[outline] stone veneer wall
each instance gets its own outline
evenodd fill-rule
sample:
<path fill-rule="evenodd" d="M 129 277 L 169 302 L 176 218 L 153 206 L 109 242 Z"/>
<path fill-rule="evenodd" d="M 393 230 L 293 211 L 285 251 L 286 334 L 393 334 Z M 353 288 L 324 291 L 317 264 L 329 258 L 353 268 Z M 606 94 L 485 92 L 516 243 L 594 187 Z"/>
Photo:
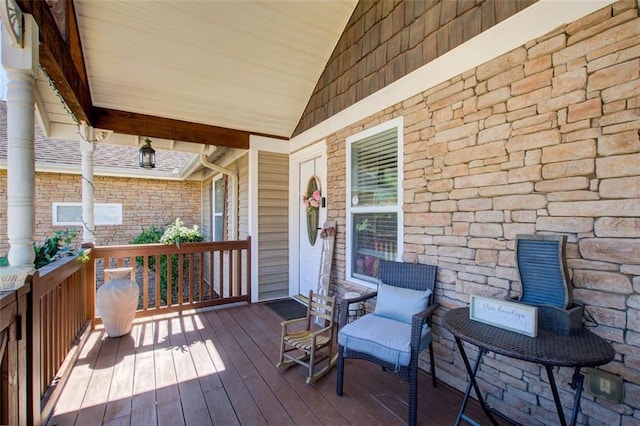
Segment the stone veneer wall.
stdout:
<path fill-rule="evenodd" d="M 622 404 L 612 404 L 583 394 L 579 424 L 640 424 L 640 31 L 639 4 L 635 1 L 623 1 L 614 4 L 376 114 L 328 137 L 328 217 L 337 217 L 340 231 L 337 237 L 335 268 L 338 294 L 355 287 L 345 281 L 345 137 L 398 116 L 404 116 L 404 261 L 439 265 L 436 299 L 442 306 L 434 318 L 436 362 L 439 378 L 461 390 L 466 386 L 466 374 L 451 335 L 441 325 L 443 314 L 449 309 L 466 305 L 471 293 L 501 297 L 520 293 L 513 250 L 516 234 L 552 233 L 568 235 L 567 256 L 576 301 L 585 304 L 600 325 L 592 331 L 610 341 L 616 350 L 615 360 L 603 368 L 624 378 L 625 398 Z M 479 374 L 481 388 L 489 392 L 488 403 L 526 425 L 558 424 L 545 372 L 538 366 L 491 354 L 485 358 Z M 566 414 L 570 412 L 574 394 L 567 385 L 573 370 L 561 367 L 558 381 Z"/>
<path fill-rule="evenodd" d="M 151 224 L 164 225 L 180 217 L 188 226 L 201 225 L 201 191 L 200 182 L 194 181 L 146 180 L 145 179 L 105 177 L 96 176 L 94 180 L 95 190 L 94 198 L 96 203 L 122 203 L 123 224 L 115 226 L 96 225 L 96 244 L 101 245 L 109 245 L 126 244 Z M 36 212 L 35 223 L 35 240 L 41 242 L 56 231 L 68 227 L 52 225 L 52 202 L 81 202 L 81 177 L 77 175 L 52 173 L 37 173 L 35 185 L 36 190 L 35 199 Z M 0 248 L 0 255 L 6 255 L 9 248 L 6 232 L 6 169 L 0 172 L 0 217 L 0 227 L 4 234 Z M 77 226 L 80 240 L 82 235 L 81 227 Z"/>

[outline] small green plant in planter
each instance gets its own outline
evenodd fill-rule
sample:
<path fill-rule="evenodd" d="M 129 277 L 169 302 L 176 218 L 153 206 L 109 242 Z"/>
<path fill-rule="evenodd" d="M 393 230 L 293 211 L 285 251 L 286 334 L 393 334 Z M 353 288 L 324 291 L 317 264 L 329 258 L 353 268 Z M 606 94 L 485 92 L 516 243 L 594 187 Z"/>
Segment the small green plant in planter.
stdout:
<path fill-rule="evenodd" d="M 34 267 L 38 269 L 51 263 L 58 259 L 67 256 L 73 256 L 78 255 L 81 261 L 85 262 L 88 260 L 88 256 L 84 251 L 73 246 L 73 242 L 77 236 L 77 228 L 68 228 L 56 231 L 52 237 L 48 237 L 42 243 L 34 242 L 33 246 L 35 254 Z"/>
<path fill-rule="evenodd" d="M 152 224 L 135 238 L 131 242 L 131 244 L 149 244 L 153 243 L 174 244 L 178 247 L 183 243 L 200 242 L 204 240 L 204 236 L 196 225 L 190 228 L 185 225 L 179 218 L 163 229 Z M 168 270 L 167 263 L 168 261 L 167 256 L 160 256 L 160 266 L 158 271 L 154 255 L 149 258 L 149 268 L 156 273 L 156 284 L 159 279 L 160 287 L 160 297 L 166 304 L 168 296 L 167 293 Z M 178 255 L 171 255 L 171 264 L 172 268 L 171 285 L 172 303 L 176 303 L 178 299 L 178 288 L 179 266 Z M 188 271 L 189 259 L 185 258 L 182 265 L 183 271 Z M 136 262 L 138 266 L 143 266 L 143 257 L 137 257 Z M 184 280 L 188 280 L 187 274 L 184 274 Z"/>

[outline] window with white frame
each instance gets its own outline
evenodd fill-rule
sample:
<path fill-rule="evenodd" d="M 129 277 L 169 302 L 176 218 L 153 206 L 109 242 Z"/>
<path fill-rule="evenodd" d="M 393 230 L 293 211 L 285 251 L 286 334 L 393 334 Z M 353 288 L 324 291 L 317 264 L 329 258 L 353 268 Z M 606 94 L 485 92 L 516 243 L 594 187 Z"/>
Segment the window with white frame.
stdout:
<path fill-rule="evenodd" d="M 224 179 L 219 178 L 214 181 L 213 190 L 213 204 L 212 209 L 213 215 L 212 224 L 212 228 L 213 241 L 224 241 L 224 222 L 223 218 L 224 206 Z"/>
<path fill-rule="evenodd" d="M 403 122 L 401 117 L 347 138 L 347 275 L 350 279 L 364 283 L 377 283 L 377 269 L 379 260 L 397 260 L 401 254 L 403 234 L 402 229 L 402 173 L 403 141 L 402 134 Z"/>
<path fill-rule="evenodd" d="M 82 203 L 60 202 L 52 203 L 52 218 L 53 225 L 83 225 L 82 216 Z M 94 225 L 122 225 L 122 205 L 113 203 L 94 203 Z"/>

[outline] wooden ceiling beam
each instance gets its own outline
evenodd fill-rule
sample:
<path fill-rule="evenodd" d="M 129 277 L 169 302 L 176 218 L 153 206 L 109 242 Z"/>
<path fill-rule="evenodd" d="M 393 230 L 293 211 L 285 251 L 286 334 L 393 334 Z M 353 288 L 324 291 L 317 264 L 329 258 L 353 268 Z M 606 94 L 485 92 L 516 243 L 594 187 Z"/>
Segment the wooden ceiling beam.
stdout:
<path fill-rule="evenodd" d="M 110 130 L 120 133 L 189 142 L 243 149 L 249 149 L 249 132 L 184 121 L 104 108 L 94 107 L 92 111 L 92 123 L 95 128 Z"/>
<path fill-rule="evenodd" d="M 93 127 L 131 135 L 140 135 L 159 138 L 244 149 L 249 149 L 249 132 L 196 123 L 109 109 L 93 106 L 86 72 L 79 31 L 75 15 L 75 9 L 72 0 L 58 0 L 66 3 L 66 25 L 67 35 L 66 39 L 61 35 L 50 7 L 45 0 L 16 0 L 23 13 L 31 14 L 39 27 L 40 49 L 40 64 L 54 84 L 59 94 L 77 120 L 85 122 Z M 288 139 L 281 136 L 263 135 L 280 139 Z"/>
<path fill-rule="evenodd" d="M 92 103 L 90 91 L 83 64 L 81 73 L 73 62 L 72 51 L 75 47 L 76 51 L 73 55 L 83 55 L 79 43 L 72 47 L 61 35 L 49 6 L 46 1 L 16 0 L 23 13 L 31 14 L 39 27 L 40 51 L 40 63 L 46 73 L 53 82 L 57 90 L 77 120 L 91 124 L 91 107 Z M 69 25 L 66 31 L 77 31 L 77 25 Z M 67 38 L 75 41 L 74 36 L 79 40 L 79 35 L 75 34 Z"/>

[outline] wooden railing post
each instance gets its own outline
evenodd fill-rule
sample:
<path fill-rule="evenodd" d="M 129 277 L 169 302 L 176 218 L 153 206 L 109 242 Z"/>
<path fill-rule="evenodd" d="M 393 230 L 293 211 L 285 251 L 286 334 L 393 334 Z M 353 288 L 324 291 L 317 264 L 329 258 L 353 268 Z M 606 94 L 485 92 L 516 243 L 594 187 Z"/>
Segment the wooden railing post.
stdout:
<path fill-rule="evenodd" d="M 41 425 L 41 396 L 40 392 L 41 384 L 41 373 L 40 362 L 41 358 L 40 347 L 41 338 L 40 297 L 39 287 L 37 284 L 39 280 L 40 272 L 37 270 L 32 277 L 32 287 L 28 297 L 28 309 L 30 313 L 27 323 L 29 334 L 27 342 L 28 364 L 28 424 L 33 425 Z"/>
<path fill-rule="evenodd" d="M 86 309 L 86 316 L 90 321 L 90 326 L 92 330 L 95 326 L 96 308 L 96 272 L 94 258 L 94 244 L 90 243 L 82 247 L 88 250 L 89 260 L 83 267 L 83 279 L 82 279 L 86 297 L 85 303 Z"/>

